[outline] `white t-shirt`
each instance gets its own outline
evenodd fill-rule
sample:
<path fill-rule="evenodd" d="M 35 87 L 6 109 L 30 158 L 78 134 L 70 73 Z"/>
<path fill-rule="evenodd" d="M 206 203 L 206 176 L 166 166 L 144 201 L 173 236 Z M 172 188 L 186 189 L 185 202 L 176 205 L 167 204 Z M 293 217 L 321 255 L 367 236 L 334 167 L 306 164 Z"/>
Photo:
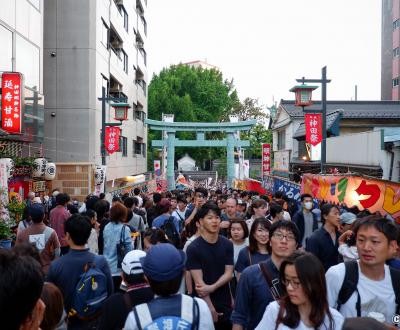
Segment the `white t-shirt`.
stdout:
<path fill-rule="evenodd" d="M 199 329 L 215 330 L 214 325 L 212 318 L 211 313 L 205 301 L 199 298 L 194 298 L 198 302 L 199 310 Z M 124 328 L 124 330 L 138 330 L 135 317 L 133 312 L 130 312 L 127 318 Z"/>
<path fill-rule="evenodd" d="M 255 330 L 275 329 L 277 319 L 279 311 L 279 306 L 278 302 L 274 301 L 268 305 L 260 322 Z M 332 330 L 341 330 L 344 320 L 343 316 L 336 310 L 330 307 L 330 310 L 334 324 Z M 278 326 L 277 330 L 288 330 L 292 329 L 301 330 L 313 330 L 316 328 L 307 326 L 300 320 L 299 325 L 295 328 L 290 328 L 282 323 Z M 319 327 L 318 330 L 322 330 L 329 329 L 329 325 L 330 325 L 328 317 L 325 317 L 324 324 Z"/>
<path fill-rule="evenodd" d="M 234 244 L 232 240 L 234 251 L 234 264 L 236 264 L 240 250 L 243 248 L 248 246 L 249 244 L 248 238 L 246 238 L 242 244 L 238 245 Z"/>
<path fill-rule="evenodd" d="M 361 307 L 361 317 L 366 316 L 370 312 L 378 312 L 383 314 L 388 323 L 392 323 L 392 318 L 395 313 L 396 307 L 394 291 L 392 285 L 390 271 L 387 265 L 384 266 L 385 272 L 385 276 L 383 280 L 378 281 L 372 280 L 363 275 L 360 269 L 358 260 L 359 278 L 357 288 L 360 295 Z M 339 292 L 344 280 L 345 272 L 345 265 L 343 263 L 330 267 L 326 274 L 326 278 L 329 304 L 332 307 L 336 307 Z M 345 318 L 352 317 L 357 317 L 356 305 L 357 299 L 357 292 L 355 291 L 346 303 L 341 306 L 340 311 Z"/>

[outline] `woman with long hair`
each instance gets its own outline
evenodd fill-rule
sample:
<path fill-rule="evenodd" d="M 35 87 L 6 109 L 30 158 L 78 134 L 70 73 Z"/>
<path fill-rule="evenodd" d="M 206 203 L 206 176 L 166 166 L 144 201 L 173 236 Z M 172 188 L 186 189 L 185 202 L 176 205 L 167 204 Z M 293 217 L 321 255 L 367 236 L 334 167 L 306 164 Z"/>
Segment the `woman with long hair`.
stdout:
<path fill-rule="evenodd" d="M 269 234 L 269 230 L 271 226 L 271 222 L 263 218 L 258 218 L 254 220 L 251 228 L 249 236 L 249 246 L 241 249 L 239 253 L 235 268 L 237 279 L 239 282 L 241 272 L 250 265 L 257 264 L 268 259 L 269 257 L 268 250 Z"/>
<path fill-rule="evenodd" d="M 251 215 L 251 218 L 247 220 L 246 221 L 249 230 L 250 230 L 255 219 L 260 218 L 266 218 L 267 213 L 269 209 L 269 204 L 263 199 L 255 199 L 250 206 L 249 211 Z"/>
<path fill-rule="evenodd" d="M 311 253 L 300 251 L 295 251 L 289 258 L 282 262 L 280 269 L 280 280 L 282 284 L 283 294 L 279 302 L 274 301 L 269 304 L 266 309 L 262 319 L 255 330 L 273 329 L 278 330 L 286 330 L 290 329 L 303 330 L 313 329 L 314 330 L 338 330 L 342 329 L 344 318 L 337 310 L 330 308 L 328 304 L 325 274 L 324 268 L 318 258 Z"/>
<path fill-rule="evenodd" d="M 234 264 L 236 264 L 240 250 L 245 247 L 247 247 L 249 243 L 248 242 L 249 231 L 248 229 L 245 221 L 240 219 L 233 219 L 230 221 L 230 225 L 228 229 L 228 237 L 233 244 L 234 252 Z"/>

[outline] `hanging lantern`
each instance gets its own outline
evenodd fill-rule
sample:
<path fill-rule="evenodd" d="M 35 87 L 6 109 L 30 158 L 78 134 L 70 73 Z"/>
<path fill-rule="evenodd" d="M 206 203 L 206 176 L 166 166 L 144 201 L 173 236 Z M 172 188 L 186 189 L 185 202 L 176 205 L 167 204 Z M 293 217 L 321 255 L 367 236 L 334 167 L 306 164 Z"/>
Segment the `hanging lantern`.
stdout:
<path fill-rule="evenodd" d="M 6 165 L 7 175 L 8 178 L 12 177 L 13 173 L 14 173 L 15 167 L 14 161 L 10 158 L 2 158 L 1 161 L 2 162 Z"/>
<path fill-rule="evenodd" d="M 46 171 L 47 161 L 45 158 L 36 158 L 33 163 L 33 167 L 32 176 L 38 178 L 44 177 Z"/>
<path fill-rule="evenodd" d="M 311 86 L 303 84 L 302 85 L 298 85 L 293 87 L 290 91 L 290 92 L 294 92 L 296 97 L 295 106 L 303 106 L 301 107 L 309 106 L 313 104 L 312 99 L 312 91 L 318 88 L 318 86 Z"/>
<path fill-rule="evenodd" d="M 128 119 L 128 110 L 130 107 L 131 106 L 127 103 L 114 103 L 110 105 L 113 107 L 114 107 L 115 112 L 115 116 L 114 119 L 116 120 L 123 121 Z"/>
<path fill-rule="evenodd" d="M 100 167 L 96 167 L 95 171 L 95 175 L 94 179 L 95 181 L 95 185 L 101 185 L 105 180 L 105 173 L 104 169 Z"/>
<path fill-rule="evenodd" d="M 50 180 L 48 181 L 54 180 L 54 179 L 56 175 L 56 167 L 55 163 L 49 162 L 48 164 L 47 162 L 45 173 L 45 180 Z"/>

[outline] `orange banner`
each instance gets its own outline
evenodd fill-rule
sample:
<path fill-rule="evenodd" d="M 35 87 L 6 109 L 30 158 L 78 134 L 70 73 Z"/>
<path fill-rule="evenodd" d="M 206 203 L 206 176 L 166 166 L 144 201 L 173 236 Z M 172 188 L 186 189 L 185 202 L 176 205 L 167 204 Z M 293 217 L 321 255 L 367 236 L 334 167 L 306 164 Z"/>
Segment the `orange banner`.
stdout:
<path fill-rule="evenodd" d="M 301 187 L 301 193 L 308 193 L 319 200 L 323 200 L 334 203 L 344 203 L 347 207 L 357 206 L 360 210 L 367 209 L 371 212 L 379 211 L 383 215 L 390 214 L 396 221 L 400 222 L 400 184 L 388 181 L 376 179 L 372 179 L 356 176 L 325 176 L 309 174 L 303 176 Z"/>

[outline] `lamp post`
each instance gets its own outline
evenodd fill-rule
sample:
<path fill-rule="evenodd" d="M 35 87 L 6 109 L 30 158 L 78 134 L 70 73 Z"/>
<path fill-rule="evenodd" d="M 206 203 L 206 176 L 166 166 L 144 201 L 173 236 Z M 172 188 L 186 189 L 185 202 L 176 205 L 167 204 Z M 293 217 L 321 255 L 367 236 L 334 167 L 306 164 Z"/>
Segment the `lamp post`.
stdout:
<path fill-rule="evenodd" d="M 327 79 L 327 70 L 325 65 L 322 69 L 322 75 L 321 79 L 305 79 L 304 77 L 301 79 L 296 79 L 297 82 L 301 82 L 303 84 L 293 87 L 290 91 L 296 93 L 296 106 L 303 106 L 303 113 L 321 114 L 322 122 L 322 130 L 321 153 L 321 173 L 325 173 L 326 153 L 326 140 L 327 136 L 326 127 L 327 104 L 326 97 L 327 91 L 326 93 L 327 85 L 331 80 Z M 305 110 L 304 107 L 312 105 L 312 91 L 319 87 L 317 86 L 313 86 L 305 85 L 305 83 L 317 83 L 321 84 L 321 108 L 313 110 Z"/>
<path fill-rule="evenodd" d="M 106 165 L 106 161 L 105 138 L 105 134 L 106 126 L 122 126 L 122 121 L 127 119 L 127 112 L 130 107 L 127 102 L 127 97 L 121 98 L 106 97 L 106 91 L 105 87 L 102 87 L 102 97 L 97 99 L 102 102 L 102 118 L 101 122 L 102 126 L 101 131 L 101 151 L 102 165 Z M 121 123 L 106 123 L 106 101 L 111 101 L 116 103 L 110 104 L 110 105 L 115 108 L 115 115 L 114 119 L 119 120 Z"/>

